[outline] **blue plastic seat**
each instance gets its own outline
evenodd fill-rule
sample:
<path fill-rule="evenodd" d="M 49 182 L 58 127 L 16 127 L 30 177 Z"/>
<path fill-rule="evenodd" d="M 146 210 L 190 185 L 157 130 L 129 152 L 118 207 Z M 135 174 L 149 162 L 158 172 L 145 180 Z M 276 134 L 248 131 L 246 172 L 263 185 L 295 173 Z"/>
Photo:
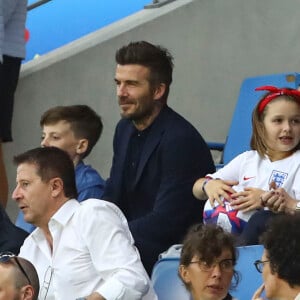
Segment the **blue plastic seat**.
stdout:
<path fill-rule="evenodd" d="M 262 257 L 263 249 L 263 245 L 253 245 L 251 246 L 237 247 L 238 251 L 238 259 L 237 264 L 235 269 L 239 272 L 240 276 L 240 281 L 236 289 L 230 292 L 232 296 L 240 300 L 248 300 L 252 299 L 253 294 L 256 290 L 262 283 L 262 278 L 260 273 L 255 269 L 254 262 Z"/>
<path fill-rule="evenodd" d="M 239 154 L 250 149 L 250 142 L 252 129 L 251 120 L 252 112 L 255 106 L 265 92 L 256 92 L 254 88 L 265 85 L 271 85 L 279 87 L 285 87 L 298 88 L 300 83 L 300 73 L 287 73 L 268 75 L 247 78 L 242 82 L 239 95 L 233 115 L 227 138 L 225 143 L 208 142 L 209 148 L 212 150 L 222 151 L 222 158 L 220 164 L 216 164 L 217 169 L 228 163 L 231 160 Z"/>
<path fill-rule="evenodd" d="M 158 296 L 158 300 L 191 300 L 190 296 L 178 275 L 179 259 L 180 253 L 178 250 L 177 255 L 173 253 L 170 257 L 166 256 L 160 259 L 153 268 L 151 279 L 155 290 Z M 254 260 L 261 259 L 263 248 L 261 245 L 252 245 L 254 246 L 237 247 L 238 251 L 238 261 L 235 269 L 240 273 L 240 277 L 241 279 L 237 288 L 230 291 L 232 296 L 240 300 L 247 300 L 251 299 L 254 292 L 261 284 L 262 282 L 261 274 L 256 271 L 254 264 Z"/>
<path fill-rule="evenodd" d="M 156 292 L 159 300 L 191 300 L 190 296 L 184 285 L 178 276 L 179 258 L 172 257 L 174 258 L 163 258 L 158 261 L 154 267 L 151 278 L 155 292 Z"/>

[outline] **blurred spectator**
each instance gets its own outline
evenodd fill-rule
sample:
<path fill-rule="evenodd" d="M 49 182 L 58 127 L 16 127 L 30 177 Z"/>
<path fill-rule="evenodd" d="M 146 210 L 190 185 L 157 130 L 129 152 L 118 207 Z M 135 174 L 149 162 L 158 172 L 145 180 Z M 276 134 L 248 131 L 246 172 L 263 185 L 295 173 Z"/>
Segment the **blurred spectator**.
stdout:
<path fill-rule="evenodd" d="M 0 115 L 0 203 L 5 209 L 8 197 L 8 183 L 3 154 L 2 143 L 8 142 L 12 141 L 12 135 L 11 128 L 14 100 L 14 95 L 18 82 L 21 63 L 22 59 L 25 58 L 25 25 L 27 13 L 27 0 L 0 0 L 0 108 L 1 106 Z"/>
<path fill-rule="evenodd" d="M 27 232 L 14 225 L 10 220 L 3 207 L 0 204 L 0 229 L 1 227 L 0 234 L 0 252 L 7 251 L 17 254 L 19 253 L 20 248 L 28 234 Z"/>
<path fill-rule="evenodd" d="M 34 266 L 27 260 L 23 258 L 15 256 L 11 253 L 7 252 L 0 254 L 0 300 L 37 300 L 39 292 L 39 279 L 36 271 Z"/>
<path fill-rule="evenodd" d="M 255 292 L 252 300 L 261 300 L 265 299 L 274 300 L 300 300 L 300 244 L 300 213 L 293 214 L 295 215 L 284 214 L 273 217 L 267 227 L 267 229 L 262 235 L 260 240 L 265 248 L 261 260 L 255 261 L 255 266 L 262 275 L 264 284 Z M 267 298 L 261 296 L 264 291 Z"/>

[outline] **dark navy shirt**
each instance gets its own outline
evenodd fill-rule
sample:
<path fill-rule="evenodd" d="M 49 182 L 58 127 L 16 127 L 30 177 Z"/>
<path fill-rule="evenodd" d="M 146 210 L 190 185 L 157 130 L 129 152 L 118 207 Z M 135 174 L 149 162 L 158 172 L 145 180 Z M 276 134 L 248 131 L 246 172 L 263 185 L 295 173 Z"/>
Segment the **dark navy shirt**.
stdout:
<path fill-rule="evenodd" d="M 134 193 L 134 185 L 137 171 L 138 167 L 146 140 L 151 127 L 150 126 L 142 131 L 136 129 L 133 133 L 130 139 L 127 150 L 125 164 L 124 172 L 123 177 L 124 175 L 122 198 L 122 209 L 126 216 L 128 220 L 131 220 L 131 216 L 130 199 L 134 199 L 136 197 Z"/>

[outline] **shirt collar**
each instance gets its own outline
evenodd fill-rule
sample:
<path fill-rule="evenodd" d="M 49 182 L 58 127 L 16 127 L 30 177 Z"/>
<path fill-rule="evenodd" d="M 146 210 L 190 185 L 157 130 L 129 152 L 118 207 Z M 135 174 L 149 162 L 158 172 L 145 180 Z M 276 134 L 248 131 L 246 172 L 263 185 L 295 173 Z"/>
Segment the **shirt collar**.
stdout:
<path fill-rule="evenodd" d="M 80 205 L 78 201 L 75 199 L 71 199 L 67 201 L 60 207 L 60 208 L 51 218 L 49 223 L 53 220 L 62 225 L 65 226 L 65 225 L 73 215 L 77 209 Z"/>
<path fill-rule="evenodd" d="M 59 208 L 59 209 L 51 218 L 49 222 L 49 226 L 50 228 L 52 223 L 57 223 L 64 227 L 74 214 L 80 204 L 79 203 L 76 199 L 71 199 L 67 201 Z M 41 228 L 37 228 L 32 232 L 32 236 L 38 239 L 40 239 L 43 234 Z"/>

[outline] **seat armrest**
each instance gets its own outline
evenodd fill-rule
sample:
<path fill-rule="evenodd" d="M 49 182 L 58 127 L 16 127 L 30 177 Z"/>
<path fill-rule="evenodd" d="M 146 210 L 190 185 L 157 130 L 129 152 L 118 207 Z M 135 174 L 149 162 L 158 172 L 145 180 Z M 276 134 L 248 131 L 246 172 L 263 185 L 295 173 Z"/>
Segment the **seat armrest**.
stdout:
<path fill-rule="evenodd" d="M 207 142 L 207 144 L 210 150 L 212 150 L 223 151 L 224 149 L 225 143 L 213 142 Z"/>

